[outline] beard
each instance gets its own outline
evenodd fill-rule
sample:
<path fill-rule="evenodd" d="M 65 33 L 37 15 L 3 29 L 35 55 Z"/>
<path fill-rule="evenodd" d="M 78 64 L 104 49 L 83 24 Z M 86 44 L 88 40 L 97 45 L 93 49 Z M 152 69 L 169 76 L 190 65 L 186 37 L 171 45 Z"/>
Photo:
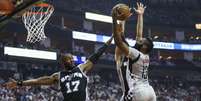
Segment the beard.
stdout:
<path fill-rule="evenodd" d="M 140 51 L 140 50 L 143 45 L 143 44 L 136 43 L 134 47 L 136 49 L 139 51 Z"/>
<path fill-rule="evenodd" d="M 68 63 L 64 63 L 64 66 L 66 70 L 71 70 L 75 67 L 73 63 L 72 64 Z"/>

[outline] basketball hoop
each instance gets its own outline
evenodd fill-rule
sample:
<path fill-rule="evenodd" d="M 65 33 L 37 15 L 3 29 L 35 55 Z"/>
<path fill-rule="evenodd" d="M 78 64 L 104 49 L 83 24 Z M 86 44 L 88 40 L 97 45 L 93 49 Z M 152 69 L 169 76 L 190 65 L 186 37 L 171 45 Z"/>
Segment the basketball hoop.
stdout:
<path fill-rule="evenodd" d="M 26 41 L 32 43 L 38 42 L 45 39 L 46 37 L 45 33 L 44 32 L 44 28 L 48 20 L 52 14 L 54 10 L 54 7 L 52 5 L 45 3 L 39 3 L 41 4 L 36 4 L 34 5 L 30 8 L 23 14 L 22 19 L 24 23 L 26 30 L 27 28 L 28 33 Z"/>

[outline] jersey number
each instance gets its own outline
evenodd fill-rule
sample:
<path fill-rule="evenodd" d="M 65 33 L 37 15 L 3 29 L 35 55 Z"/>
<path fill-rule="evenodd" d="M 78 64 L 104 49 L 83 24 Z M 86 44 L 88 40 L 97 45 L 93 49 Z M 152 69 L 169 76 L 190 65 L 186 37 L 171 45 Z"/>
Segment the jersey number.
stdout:
<path fill-rule="evenodd" d="M 78 87 L 80 85 L 80 81 L 78 80 L 70 82 L 68 82 L 66 83 L 67 93 L 67 94 L 70 93 L 75 92 L 79 90 Z"/>
<path fill-rule="evenodd" d="M 142 78 L 145 79 L 149 78 L 148 77 L 148 69 L 147 71 L 148 67 L 149 66 L 143 66 Z"/>

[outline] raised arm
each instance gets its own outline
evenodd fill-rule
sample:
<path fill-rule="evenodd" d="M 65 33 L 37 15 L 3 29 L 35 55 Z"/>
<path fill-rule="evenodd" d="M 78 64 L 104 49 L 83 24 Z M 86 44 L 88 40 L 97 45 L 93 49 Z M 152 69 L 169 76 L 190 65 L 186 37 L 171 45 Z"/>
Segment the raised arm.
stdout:
<path fill-rule="evenodd" d="M 36 79 L 27 80 L 23 81 L 18 81 L 12 80 L 4 85 L 7 87 L 10 88 L 16 88 L 18 86 L 29 86 L 44 85 L 51 85 L 57 83 L 59 79 L 58 80 L 59 73 L 55 73 L 50 76 L 46 76 L 40 77 Z"/>
<path fill-rule="evenodd" d="M 100 57 L 106 50 L 111 43 L 113 39 L 113 35 L 104 45 L 99 48 L 96 52 L 91 55 L 85 63 L 79 65 L 79 66 L 82 70 L 85 74 L 86 73 L 90 70 L 91 70 L 92 66 L 98 61 Z"/>
<path fill-rule="evenodd" d="M 118 25 L 117 26 L 117 33 L 121 33 L 121 37 L 124 38 L 125 38 L 124 32 L 125 26 L 125 22 L 127 21 L 120 21 Z M 121 57 L 122 53 L 120 49 L 116 46 L 115 49 L 115 60 L 116 62 L 120 62 Z"/>
<path fill-rule="evenodd" d="M 135 7 L 134 9 L 137 14 L 138 14 L 137 17 L 138 17 L 137 22 L 136 35 L 136 40 L 137 42 L 142 39 L 143 35 L 143 17 L 144 11 L 146 7 L 141 3 L 137 3 L 137 10 Z"/>
<path fill-rule="evenodd" d="M 118 31 L 117 17 L 116 19 L 117 16 L 116 13 L 117 15 L 116 11 L 117 13 L 116 9 L 113 9 L 112 13 L 113 23 L 113 31 L 114 39 L 115 43 L 120 50 L 126 55 L 130 54 L 129 53 L 129 49 L 128 46 L 124 43 L 122 37 L 121 36 L 121 32 Z"/>

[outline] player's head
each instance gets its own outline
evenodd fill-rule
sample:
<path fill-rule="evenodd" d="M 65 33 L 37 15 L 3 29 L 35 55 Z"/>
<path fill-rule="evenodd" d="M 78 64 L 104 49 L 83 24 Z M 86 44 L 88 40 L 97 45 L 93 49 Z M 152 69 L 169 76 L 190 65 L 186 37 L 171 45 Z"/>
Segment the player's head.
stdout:
<path fill-rule="evenodd" d="M 137 41 L 134 47 L 138 50 L 145 54 L 149 54 L 153 48 L 153 42 L 151 38 L 144 38 L 138 42 Z"/>
<path fill-rule="evenodd" d="M 64 64 L 64 68 L 67 70 L 71 70 L 74 66 L 74 64 L 73 55 L 69 53 L 65 54 L 64 53 L 61 57 L 61 62 L 63 66 Z"/>

